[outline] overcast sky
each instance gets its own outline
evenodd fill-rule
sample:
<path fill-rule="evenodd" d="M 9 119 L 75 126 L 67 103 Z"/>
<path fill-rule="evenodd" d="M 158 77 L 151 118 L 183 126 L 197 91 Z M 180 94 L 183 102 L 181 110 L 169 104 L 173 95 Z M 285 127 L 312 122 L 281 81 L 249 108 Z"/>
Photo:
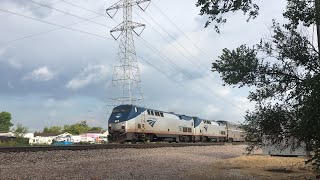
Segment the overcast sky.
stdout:
<path fill-rule="evenodd" d="M 118 1 L 109 0 L 0 0 L 0 111 L 9 111 L 12 115 L 14 124 L 21 123 L 31 130 L 41 130 L 45 126 L 70 124 L 85 120 L 92 126 L 107 127 L 107 105 L 111 105 L 112 91 L 112 76 L 113 66 L 117 58 L 118 42 L 113 40 L 108 32 L 122 20 L 122 10 L 118 11 L 114 21 L 105 14 L 105 9 Z M 283 22 L 282 15 L 285 5 L 285 0 L 258 1 L 260 8 L 260 16 L 247 24 L 246 17 L 239 13 L 229 16 L 227 24 L 221 27 L 221 34 L 217 34 L 212 27 L 204 28 L 207 17 L 199 17 L 199 8 L 195 7 L 196 0 L 153 0 L 145 13 L 135 6 L 133 13 L 133 20 L 147 25 L 141 37 L 135 37 L 135 43 L 137 54 L 144 59 L 138 58 L 146 107 L 204 118 L 218 120 L 222 119 L 242 123 L 245 110 L 255 107 L 246 100 L 249 90 L 223 86 L 218 74 L 210 72 L 211 64 L 220 55 L 223 48 L 234 48 L 242 44 L 252 45 L 259 42 L 260 38 L 268 35 L 273 18 Z M 50 8 L 40 6 L 34 2 L 46 3 Z M 86 11 L 67 2 L 86 8 L 91 11 Z M 178 65 L 181 69 L 172 64 L 169 59 Z M 4 10 L 20 14 L 10 14 Z M 29 18 L 43 20 L 41 22 Z"/>

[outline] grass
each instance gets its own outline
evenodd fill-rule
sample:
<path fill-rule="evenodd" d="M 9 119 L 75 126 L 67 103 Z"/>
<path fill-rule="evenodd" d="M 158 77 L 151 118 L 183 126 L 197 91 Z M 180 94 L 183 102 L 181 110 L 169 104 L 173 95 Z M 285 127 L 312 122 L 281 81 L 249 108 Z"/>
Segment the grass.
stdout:
<path fill-rule="evenodd" d="M 250 156 L 241 156 L 239 157 L 226 160 L 225 161 L 224 163 L 229 165 L 230 167 L 251 168 L 272 169 L 272 168 L 298 170 L 312 170 L 311 166 L 305 164 L 305 158 L 299 157 L 281 157 L 267 156 L 257 155 L 254 155 Z"/>
<path fill-rule="evenodd" d="M 202 170 L 205 172 L 191 171 L 189 174 L 192 179 L 225 179 L 229 180 L 238 179 L 254 179 L 261 180 L 268 179 L 277 180 L 298 179 L 296 180 L 305 179 L 315 179 L 315 175 L 312 169 L 312 166 L 308 164 L 305 164 L 305 158 L 301 157 L 277 157 L 257 155 L 251 155 L 247 156 L 240 156 L 235 158 L 214 160 L 211 166 Z"/>
<path fill-rule="evenodd" d="M 29 144 L 23 143 L 16 141 L 13 140 L 5 142 L 0 141 L 0 147 L 7 147 L 22 146 L 29 146 Z"/>
<path fill-rule="evenodd" d="M 252 155 L 248 156 L 242 156 L 234 158 L 222 160 L 217 161 L 214 165 L 215 170 L 223 171 L 226 173 L 231 170 L 239 170 L 240 173 L 245 176 L 250 176 L 254 177 L 258 179 L 307 179 L 315 177 L 315 175 L 312 170 L 311 166 L 305 163 L 306 158 L 298 157 L 277 157 L 257 155 Z"/>

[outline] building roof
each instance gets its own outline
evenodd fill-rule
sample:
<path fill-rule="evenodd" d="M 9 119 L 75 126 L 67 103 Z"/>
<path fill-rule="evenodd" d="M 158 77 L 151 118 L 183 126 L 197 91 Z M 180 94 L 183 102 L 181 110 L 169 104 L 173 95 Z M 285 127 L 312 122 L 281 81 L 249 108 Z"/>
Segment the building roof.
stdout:
<path fill-rule="evenodd" d="M 0 136 L 14 136 L 14 133 L 12 132 L 0 132 Z"/>
<path fill-rule="evenodd" d="M 56 136 L 57 136 L 61 134 L 62 133 L 34 133 L 35 138 L 37 136 L 45 137 Z"/>
<path fill-rule="evenodd" d="M 9 132 L 7 131 L 0 131 L 0 133 L 10 133 L 10 130 Z"/>
<path fill-rule="evenodd" d="M 88 131 L 83 133 L 83 134 L 92 133 L 97 133 L 101 134 L 105 132 L 106 131 L 102 130 L 100 131 Z"/>

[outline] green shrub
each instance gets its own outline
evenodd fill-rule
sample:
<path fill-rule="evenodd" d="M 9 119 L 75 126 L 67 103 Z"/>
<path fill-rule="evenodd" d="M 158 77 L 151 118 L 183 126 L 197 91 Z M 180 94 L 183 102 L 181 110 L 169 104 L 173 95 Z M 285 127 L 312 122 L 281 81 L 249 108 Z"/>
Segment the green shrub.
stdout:
<path fill-rule="evenodd" d="M 13 140 L 11 140 L 6 142 L 4 141 L 0 141 L 0 147 L 4 147 L 17 146 L 29 146 L 28 139 L 23 138 L 19 139 L 20 138 Z"/>

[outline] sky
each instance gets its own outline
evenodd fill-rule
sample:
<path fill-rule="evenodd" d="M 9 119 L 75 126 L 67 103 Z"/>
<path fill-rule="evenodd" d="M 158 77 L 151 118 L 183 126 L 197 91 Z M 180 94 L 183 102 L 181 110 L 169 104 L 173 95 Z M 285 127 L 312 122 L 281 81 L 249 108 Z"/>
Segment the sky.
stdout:
<path fill-rule="evenodd" d="M 113 67 L 117 60 L 118 42 L 113 39 L 109 32 L 122 21 L 122 10 L 118 11 L 112 20 L 104 10 L 118 1 L 112 0 L 0 0 L 0 111 L 9 111 L 12 115 L 13 124 L 21 123 L 31 131 L 41 130 L 46 126 L 51 126 L 71 124 L 86 120 L 90 126 L 100 126 L 106 128 L 109 114 L 115 89 L 112 84 Z M 137 7 L 133 7 L 133 21 L 146 24 L 146 28 L 140 36 L 134 37 L 142 84 L 145 101 L 145 107 L 214 120 L 228 120 L 234 122 L 243 122 L 246 111 L 254 108 L 254 103 L 248 101 L 247 97 L 251 89 L 224 86 L 219 74 L 211 72 L 211 63 L 215 61 L 221 53 L 223 48 L 234 49 L 242 44 L 253 45 L 259 42 L 262 37 L 268 37 L 273 18 L 281 23 L 286 1 L 282 0 L 257 1 L 260 7 L 260 15 L 250 22 L 246 22 L 247 16 L 237 13 L 227 15 L 228 20 L 226 24 L 221 27 L 221 34 L 216 33 L 213 27 L 203 28 L 208 17 L 199 15 L 199 8 L 195 6 L 196 0 L 152 0 L 145 12 Z"/>

